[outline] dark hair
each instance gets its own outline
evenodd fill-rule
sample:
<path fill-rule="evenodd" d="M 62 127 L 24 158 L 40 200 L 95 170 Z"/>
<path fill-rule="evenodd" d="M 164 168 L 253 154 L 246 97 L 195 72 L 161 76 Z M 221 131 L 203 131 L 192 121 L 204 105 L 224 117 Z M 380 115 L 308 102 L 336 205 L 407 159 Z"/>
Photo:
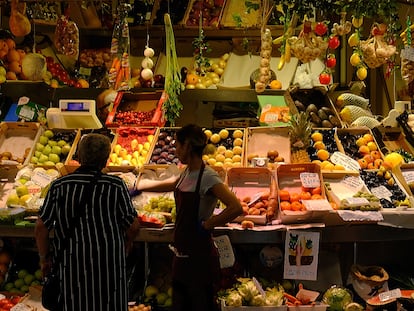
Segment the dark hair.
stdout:
<path fill-rule="evenodd" d="M 92 133 L 86 135 L 82 137 L 79 143 L 78 150 L 78 155 L 81 165 L 95 167 L 101 169 L 105 167 L 111 150 L 111 144 L 110 140 L 107 136 L 100 134 Z"/>
<path fill-rule="evenodd" d="M 207 142 L 207 137 L 204 132 L 202 128 L 194 124 L 189 124 L 182 127 L 177 131 L 176 135 L 176 139 L 183 145 L 187 141 L 190 145 L 194 153 L 200 156 L 202 155 Z"/>

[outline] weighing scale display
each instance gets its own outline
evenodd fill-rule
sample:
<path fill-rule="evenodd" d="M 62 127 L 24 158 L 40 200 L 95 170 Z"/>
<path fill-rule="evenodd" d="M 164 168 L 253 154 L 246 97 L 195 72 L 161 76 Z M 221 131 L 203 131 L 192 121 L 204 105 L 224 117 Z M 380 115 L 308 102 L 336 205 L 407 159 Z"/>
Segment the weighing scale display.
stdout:
<path fill-rule="evenodd" d="M 82 102 L 68 102 L 67 105 L 66 111 L 89 111 L 89 109 L 84 108 L 84 103 Z"/>

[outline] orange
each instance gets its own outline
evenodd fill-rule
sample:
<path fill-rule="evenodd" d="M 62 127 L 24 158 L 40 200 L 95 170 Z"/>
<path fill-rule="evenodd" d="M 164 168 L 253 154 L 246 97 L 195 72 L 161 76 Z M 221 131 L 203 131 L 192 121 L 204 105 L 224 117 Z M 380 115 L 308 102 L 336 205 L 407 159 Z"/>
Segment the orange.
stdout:
<path fill-rule="evenodd" d="M 191 73 L 189 73 L 188 75 L 187 73 L 186 80 L 187 84 L 196 85 L 199 81 L 199 76 L 195 74 Z"/>
<path fill-rule="evenodd" d="M 281 201 L 280 204 L 280 209 L 283 210 L 291 210 L 291 206 L 290 202 L 286 201 Z"/>
<path fill-rule="evenodd" d="M 302 203 L 298 201 L 295 201 L 291 203 L 291 209 L 294 211 L 300 211 L 304 210 L 304 207 Z"/>
<path fill-rule="evenodd" d="M 21 57 L 20 53 L 17 50 L 13 49 L 14 50 L 9 50 L 8 54 L 7 55 L 7 60 L 10 62 L 16 61 L 20 61 Z"/>
<path fill-rule="evenodd" d="M 328 160 L 330 155 L 328 151 L 324 149 L 319 149 L 317 152 L 317 157 L 322 161 Z"/>
<path fill-rule="evenodd" d="M 362 136 L 364 139 L 365 139 L 367 143 L 370 142 L 374 141 L 374 139 L 372 135 L 373 134 L 367 133 Z"/>
<path fill-rule="evenodd" d="M 367 168 L 368 163 L 367 162 L 365 159 L 362 158 L 357 160 L 359 164 L 361 169 L 363 169 Z"/>
<path fill-rule="evenodd" d="M 368 164 L 374 162 L 374 158 L 372 157 L 370 153 L 369 154 L 365 154 L 363 157 L 363 159 L 365 159 Z"/>
<path fill-rule="evenodd" d="M 276 79 L 274 80 L 272 80 L 269 85 L 271 89 L 281 89 L 282 87 L 282 85 L 280 81 Z"/>
<path fill-rule="evenodd" d="M 318 200 L 323 199 L 322 195 L 320 194 L 313 194 L 311 197 L 312 200 Z"/>
<path fill-rule="evenodd" d="M 370 152 L 371 156 L 375 159 L 381 159 L 381 154 L 378 150 L 374 150 Z"/>
<path fill-rule="evenodd" d="M 383 160 L 380 158 L 376 159 L 375 158 L 374 163 L 375 167 L 379 169 L 383 163 Z"/>
<path fill-rule="evenodd" d="M 302 191 L 300 195 L 300 199 L 303 200 L 310 200 L 311 198 L 311 193 L 307 191 Z"/>
<path fill-rule="evenodd" d="M 322 142 L 324 141 L 316 141 L 313 145 L 314 148 L 318 150 L 322 149 L 326 149 L 326 147 L 324 143 Z"/>
<path fill-rule="evenodd" d="M 290 202 L 292 203 L 296 201 L 298 201 L 302 198 L 300 198 L 300 194 L 298 193 L 291 193 L 290 196 Z"/>
<path fill-rule="evenodd" d="M 16 48 L 16 44 L 14 40 L 10 38 L 6 38 L 5 41 L 7 45 L 9 50 L 12 50 Z"/>
<path fill-rule="evenodd" d="M 81 78 L 77 81 L 81 87 L 82 88 L 89 88 L 89 82 L 86 80 L 82 78 Z"/>
<path fill-rule="evenodd" d="M 285 190 L 280 190 L 279 193 L 279 197 L 281 201 L 289 201 L 290 199 L 290 195 L 289 191 Z"/>
<path fill-rule="evenodd" d="M 359 153 L 364 155 L 365 154 L 371 153 L 369 152 L 371 151 L 367 145 L 363 145 L 359 147 Z"/>
<path fill-rule="evenodd" d="M 323 134 L 319 132 L 314 132 L 313 134 L 312 132 L 311 138 L 314 142 L 318 141 L 322 141 L 323 139 Z"/>
<path fill-rule="evenodd" d="M 316 187 L 311 190 L 312 195 L 319 194 L 321 194 L 321 187 Z"/>

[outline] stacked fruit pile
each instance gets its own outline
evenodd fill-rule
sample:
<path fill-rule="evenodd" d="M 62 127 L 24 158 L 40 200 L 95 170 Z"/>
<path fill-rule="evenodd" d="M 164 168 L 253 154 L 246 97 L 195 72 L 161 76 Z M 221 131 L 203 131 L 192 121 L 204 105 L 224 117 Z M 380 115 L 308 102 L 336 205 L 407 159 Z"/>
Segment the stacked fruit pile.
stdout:
<path fill-rule="evenodd" d="M 28 292 L 30 286 L 40 285 L 42 278 L 42 273 L 40 269 L 37 270 L 32 273 L 25 269 L 21 269 L 17 271 L 16 275 L 9 276 L 8 280 L 4 286 L 4 290 L 11 293 L 16 294 L 23 294 Z"/>
<path fill-rule="evenodd" d="M 209 142 L 205 150 L 203 157 L 206 163 L 212 166 L 223 167 L 227 168 L 232 167 L 242 167 L 243 148 L 244 140 L 243 142 L 244 132 L 240 129 L 222 129 L 218 130 L 214 129 L 206 129 L 204 132 L 207 137 Z"/>

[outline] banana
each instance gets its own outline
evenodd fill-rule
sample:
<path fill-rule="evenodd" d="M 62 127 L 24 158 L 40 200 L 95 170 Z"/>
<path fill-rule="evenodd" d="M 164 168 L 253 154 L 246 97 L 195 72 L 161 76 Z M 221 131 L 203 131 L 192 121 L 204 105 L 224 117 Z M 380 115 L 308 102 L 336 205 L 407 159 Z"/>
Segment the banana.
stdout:
<path fill-rule="evenodd" d="M 280 36 L 276 38 L 271 42 L 276 45 L 283 43 L 284 36 Z"/>
<path fill-rule="evenodd" d="M 282 70 L 283 66 L 284 68 L 285 60 L 285 54 L 283 53 L 280 58 L 278 66 L 278 69 L 279 71 Z"/>
<path fill-rule="evenodd" d="M 284 52 L 285 59 L 285 63 L 289 63 L 291 58 L 291 48 L 290 44 L 288 40 L 286 40 L 285 47 L 285 54 Z"/>

